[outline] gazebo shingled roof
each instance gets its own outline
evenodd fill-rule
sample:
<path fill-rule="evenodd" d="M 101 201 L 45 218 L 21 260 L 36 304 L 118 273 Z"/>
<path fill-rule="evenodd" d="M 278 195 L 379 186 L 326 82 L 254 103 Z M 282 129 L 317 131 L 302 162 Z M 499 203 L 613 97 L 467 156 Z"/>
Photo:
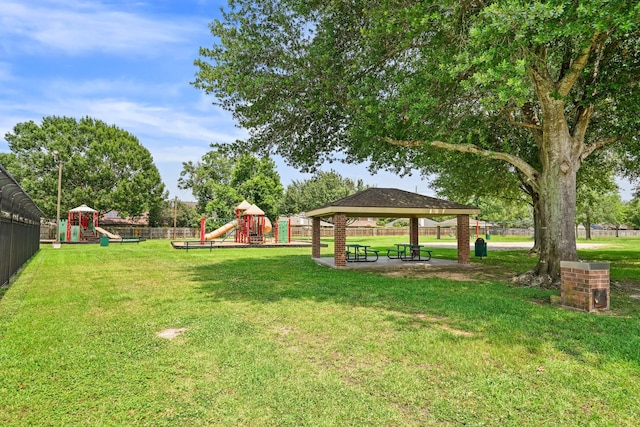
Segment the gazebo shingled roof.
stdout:
<path fill-rule="evenodd" d="M 479 214 L 480 210 L 476 207 L 453 202 L 393 188 L 370 188 L 330 203 L 307 212 L 307 217 L 328 216 L 338 212 L 351 216 L 392 217 L 411 218 L 465 214 L 470 215 Z"/>

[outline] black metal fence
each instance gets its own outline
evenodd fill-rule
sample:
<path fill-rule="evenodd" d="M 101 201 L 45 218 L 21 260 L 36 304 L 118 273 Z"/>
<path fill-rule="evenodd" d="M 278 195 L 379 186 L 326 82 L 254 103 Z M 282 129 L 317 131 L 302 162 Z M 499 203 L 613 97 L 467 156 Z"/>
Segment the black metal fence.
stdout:
<path fill-rule="evenodd" d="M 0 287 L 7 285 L 11 277 L 39 250 L 40 224 L 43 214 L 28 194 L 20 187 L 12 176 L 0 164 Z"/>

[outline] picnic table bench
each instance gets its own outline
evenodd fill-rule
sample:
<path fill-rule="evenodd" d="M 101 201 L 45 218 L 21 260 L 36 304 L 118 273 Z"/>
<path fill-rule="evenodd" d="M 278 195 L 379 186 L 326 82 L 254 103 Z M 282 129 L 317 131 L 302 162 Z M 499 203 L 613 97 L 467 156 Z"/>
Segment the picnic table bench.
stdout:
<path fill-rule="evenodd" d="M 209 241 L 203 241 L 205 242 L 197 241 L 185 241 L 184 243 L 184 247 L 188 253 L 189 248 L 190 249 L 204 249 L 209 248 L 211 252 L 215 244 L 215 241 L 211 240 Z"/>
<path fill-rule="evenodd" d="M 120 237 L 120 243 L 139 243 L 141 240 L 142 242 L 142 237 L 138 236 L 124 236 Z"/>
<path fill-rule="evenodd" d="M 403 261 L 430 261 L 432 256 L 432 251 L 423 246 L 419 245 L 407 244 L 401 243 L 403 244 L 395 244 L 396 248 L 387 248 L 387 257 L 390 259 L 400 259 Z"/>
<path fill-rule="evenodd" d="M 379 250 L 370 249 L 370 246 L 366 245 L 354 244 L 346 244 L 346 262 L 376 262 L 379 257 Z M 375 256 L 375 259 L 372 258 Z"/>

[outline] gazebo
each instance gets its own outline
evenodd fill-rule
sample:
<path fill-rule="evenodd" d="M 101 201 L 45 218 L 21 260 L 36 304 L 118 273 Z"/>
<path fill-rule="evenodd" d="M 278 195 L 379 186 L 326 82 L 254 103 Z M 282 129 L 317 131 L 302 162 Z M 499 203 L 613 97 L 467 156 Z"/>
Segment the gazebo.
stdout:
<path fill-rule="evenodd" d="M 374 217 L 386 217 L 409 218 L 410 222 L 409 226 L 410 243 L 418 246 L 418 218 L 456 215 L 458 227 L 457 237 L 458 259 L 458 264 L 470 264 L 470 236 L 469 219 L 470 215 L 477 215 L 481 212 L 477 207 L 465 205 L 392 188 L 370 188 L 363 191 L 306 212 L 307 217 L 312 218 L 312 258 L 320 258 L 320 220 L 324 217 L 333 217 L 334 229 L 334 260 L 336 268 L 346 266 L 345 246 L 346 242 L 346 218 L 363 216 Z"/>

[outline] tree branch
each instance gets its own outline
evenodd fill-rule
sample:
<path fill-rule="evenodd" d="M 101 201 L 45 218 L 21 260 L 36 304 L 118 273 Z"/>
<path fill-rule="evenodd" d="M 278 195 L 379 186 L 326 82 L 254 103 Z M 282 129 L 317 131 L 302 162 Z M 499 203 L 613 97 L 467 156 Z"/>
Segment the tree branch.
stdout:
<path fill-rule="evenodd" d="M 588 46 L 583 49 L 579 57 L 573 62 L 565 75 L 561 77 L 561 79 L 557 85 L 557 91 L 562 97 L 567 96 L 580 75 L 580 73 L 585 67 L 593 47 L 600 42 L 600 38 L 602 34 L 597 32 L 592 36 L 591 41 Z"/>
<path fill-rule="evenodd" d="M 586 83 L 585 88 L 590 85 L 594 86 L 590 97 L 595 97 L 597 94 L 597 82 L 599 77 L 600 67 L 604 54 L 604 47 L 603 49 L 604 40 L 608 37 L 608 33 L 601 33 L 592 40 L 591 50 L 595 52 L 595 57 L 592 74 Z M 579 143 L 583 142 L 590 121 L 594 110 L 594 105 L 591 103 L 586 107 L 578 107 L 576 117 L 571 132 L 573 136 Z M 589 94 L 585 91 L 582 98 L 583 102 L 589 98 Z"/>
<path fill-rule="evenodd" d="M 520 157 L 502 152 L 484 149 L 472 144 L 453 144 L 440 141 L 432 141 L 428 142 L 421 140 L 399 140 L 387 137 L 383 140 L 393 145 L 412 148 L 427 146 L 453 151 L 476 154 L 493 159 L 502 160 L 512 165 L 522 172 L 527 178 L 528 183 L 538 191 L 538 184 L 537 180 L 539 176 L 539 172 Z"/>
<path fill-rule="evenodd" d="M 571 55 L 572 51 L 569 43 L 568 42 L 565 46 L 563 54 L 563 59 L 559 75 L 561 77 L 566 75 L 566 74 L 570 68 L 571 64 Z"/>
<path fill-rule="evenodd" d="M 587 108 L 579 107 L 577 117 L 573 127 L 571 131 L 573 138 L 579 143 L 583 143 L 585 135 L 594 110 L 593 104 L 590 104 Z"/>
<path fill-rule="evenodd" d="M 589 144 L 585 145 L 580 156 L 581 161 L 585 159 L 589 155 L 596 150 L 599 149 L 623 139 L 623 137 L 613 137 L 599 140 Z"/>
<path fill-rule="evenodd" d="M 532 136 L 539 148 L 543 143 L 543 136 L 541 123 L 531 102 L 526 102 L 520 109 L 523 116 L 527 122 L 533 124 L 539 128 L 531 131 Z"/>
<path fill-rule="evenodd" d="M 510 111 L 503 110 L 504 114 L 507 116 L 509 124 L 516 126 L 539 131 L 542 129 L 540 125 L 533 124 L 531 123 L 519 122 L 515 121 Z"/>

